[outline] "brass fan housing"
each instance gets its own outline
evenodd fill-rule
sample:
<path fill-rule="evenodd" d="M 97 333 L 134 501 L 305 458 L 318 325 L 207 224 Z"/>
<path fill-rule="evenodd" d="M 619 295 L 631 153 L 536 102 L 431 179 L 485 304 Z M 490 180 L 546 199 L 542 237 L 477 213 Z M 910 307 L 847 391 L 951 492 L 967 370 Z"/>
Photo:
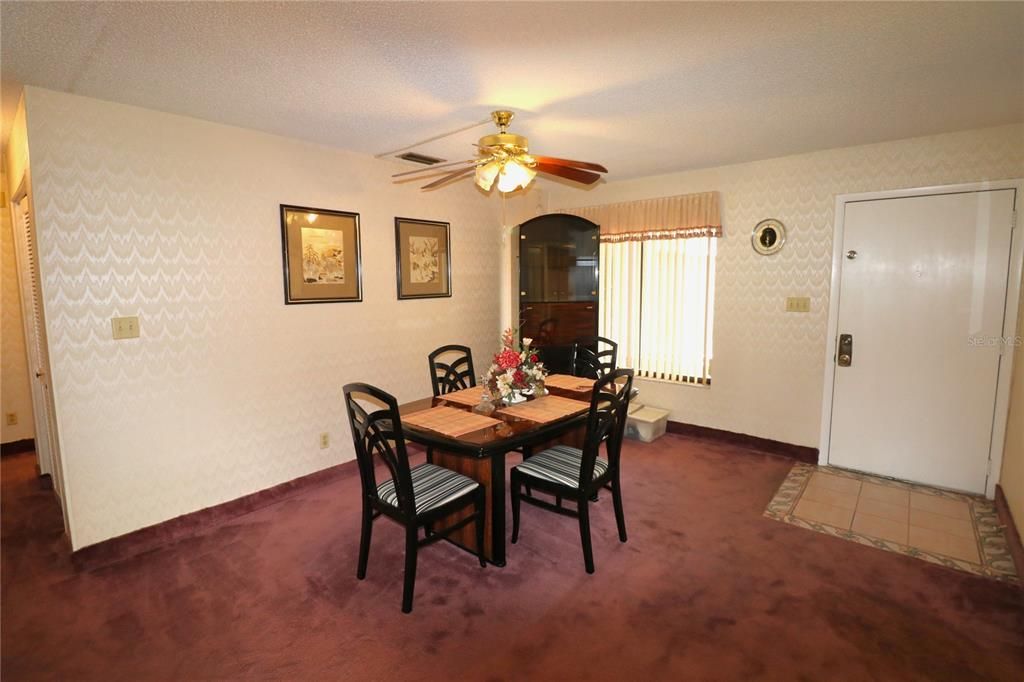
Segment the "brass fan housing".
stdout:
<path fill-rule="evenodd" d="M 478 143 L 481 148 L 494 147 L 498 147 L 510 152 L 524 152 L 528 151 L 528 140 L 526 137 L 510 133 L 499 133 L 481 137 Z"/>
<path fill-rule="evenodd" d="M 514 116 L 514 112 L 506 110 L 498 110 L 491 113 L 492 120 L 499 129 L 499 133 L 485 136 L 478 141 L 478 145 L 483 148 L 492 147 L 500 148 L 510 154 L 524 153 L 528 151 L 528 141 L 526 137 L 506 132 Z"/>

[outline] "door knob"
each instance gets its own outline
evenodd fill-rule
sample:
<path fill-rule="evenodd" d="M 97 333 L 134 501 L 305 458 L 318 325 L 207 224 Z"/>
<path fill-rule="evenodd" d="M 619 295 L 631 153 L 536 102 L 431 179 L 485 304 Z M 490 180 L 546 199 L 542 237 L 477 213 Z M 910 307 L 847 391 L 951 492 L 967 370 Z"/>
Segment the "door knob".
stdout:
<path fill-rule="evenodd" d="M 846 256 L 847 259 L 852 260 L 856 259 L 858 255 L 858 251 L 852 249 L 847 251 Z"/>

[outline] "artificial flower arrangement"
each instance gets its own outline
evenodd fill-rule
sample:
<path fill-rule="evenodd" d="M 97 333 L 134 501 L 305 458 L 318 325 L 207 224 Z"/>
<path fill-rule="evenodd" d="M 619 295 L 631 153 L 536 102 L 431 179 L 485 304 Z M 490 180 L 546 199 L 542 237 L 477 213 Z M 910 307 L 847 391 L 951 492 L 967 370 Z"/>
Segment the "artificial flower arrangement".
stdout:
<path fill-rule="evenodd" d="M 510 403 L 524 401 L 523 393 L 529 393 L 539 386 L 542 390 L 544 379 L 548 373 L 535 350 L 531 348 L 532 338 L 523 338 L 517 349 L 514 330 L 510 328 L 502 333 L 502 349 L 494 356 L 493 361 L 484 378 L 484 382 L 492 397 Z"/>

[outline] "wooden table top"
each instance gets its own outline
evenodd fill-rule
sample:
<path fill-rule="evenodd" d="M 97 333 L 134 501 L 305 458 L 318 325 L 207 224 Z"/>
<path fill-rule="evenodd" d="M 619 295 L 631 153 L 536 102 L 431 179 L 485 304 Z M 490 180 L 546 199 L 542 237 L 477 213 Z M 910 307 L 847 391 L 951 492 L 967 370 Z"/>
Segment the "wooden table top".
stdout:
<path fill-rule="evenodd" d="M 585 423 L 591 391 L 569 391 L 549 386 L 549 394 L 582 401 L 580 412 L 555 421 L 541 424 L 534 421 L 497 411 L 487 416 L 500 420 L 499 424 L 455 437 L 450 437 L 403 422 L 403 429 L 408 440 L 425 445 L 479 457 L 487 457 L 498 452 L 505 452 L 533 442 L 542 442 L 561 432 Z M 439 406 L 445 406 L 470 411 L 472 407 L 445 400 L 444 396 L 424 398 L 399 405 L 400 414 L 405 415 Z"/>

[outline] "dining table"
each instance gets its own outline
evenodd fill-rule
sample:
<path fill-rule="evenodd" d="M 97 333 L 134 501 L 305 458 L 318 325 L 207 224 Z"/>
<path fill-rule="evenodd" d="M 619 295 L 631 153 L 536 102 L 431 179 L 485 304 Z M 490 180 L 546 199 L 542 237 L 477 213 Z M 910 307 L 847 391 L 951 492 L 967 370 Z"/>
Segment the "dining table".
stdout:
<path fill-rule="evenodd" d="M 524 458 L 559 443 L 581 448 L 594 380 L 566 375 L 550 375 L 545 385 L 545 396 L 528 396 L 525 402 L 509 405 L 500 403 L 489 405 L 483 399 L 484 388 L 480 386 L 403 403 L 399 407 L 405 439 L 425 447 L 431 462 L 466 475 L 482 485 L 486 493 L 484 555 L 487 561 L 500 567 L 506 564 L 506 455 L 519 452 Z M 446 539 L 465 550 L 476 553 L 476 542 L 472 523 L 448 535 Z M 468 508 L 439 523 L 439 527 L 448 527 L 473 511 Z"/>

